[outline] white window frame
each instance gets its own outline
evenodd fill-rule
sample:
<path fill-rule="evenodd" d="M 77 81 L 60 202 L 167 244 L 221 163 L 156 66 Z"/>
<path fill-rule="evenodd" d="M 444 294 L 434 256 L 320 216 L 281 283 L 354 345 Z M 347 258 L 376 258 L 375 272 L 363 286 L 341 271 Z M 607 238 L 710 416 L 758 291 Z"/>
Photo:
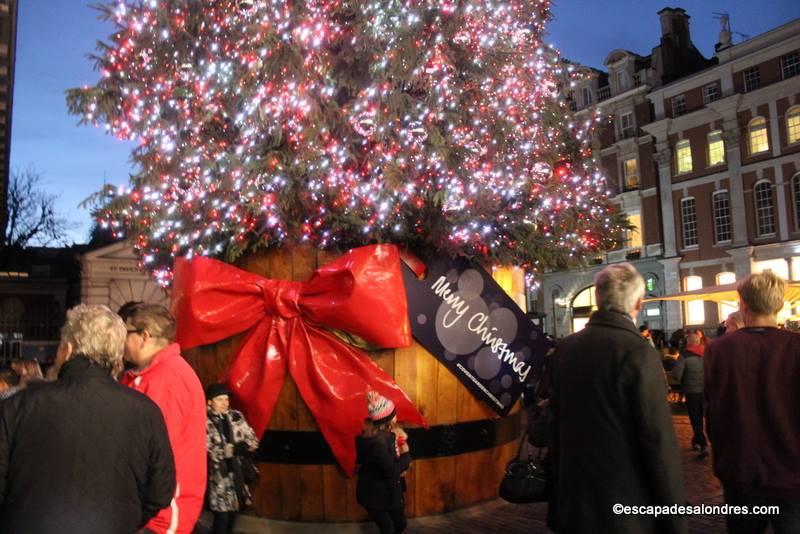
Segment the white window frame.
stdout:
<path fill-rule="evenodd" d="M 781 57 L 781 65 L 782 79 L 786 79 L 800 74 L 800 54 L 796 51 L 794 51 Z"/>
<path fill-rule="evenodd" d="M 785 114 L 786 126 L 787 144 L 792 145 L 800 142 L 800 104 L 789 108 Z"/>
<path fill-rule="evenodd" d="M 748 148 L 750 156 L 767 153 L 770 149 L 769 142 L 769 136 L 768 123 L 766 118 L 762 116 L 757 116 L 750 120 L 748 124 Z M 756 143 L 763 148 L 756 151 Z"/>
<path fill-rule="evenodd" d="M 732 237 L 732 221 L 730 211 L 730 198 L 728 190 L 716 190 L 712 195 L 712 210 L 714 229 L 714 234 L 715 244 L 731 243 Z M 720 200 L 724 198 L 724 204 Z M 725 233 L 722 235 L 723 229 Z"/>
<path fill-rule="evenodd" d="M 703 300 L 694 300 L 690 301 L 686 301 L 684 309 L 685 325 L 700 325 L 705 324 L 705 304 Z M 703 282 L 700 276 L 691 275 L 683 278 L 684 291 L 689 291 L 703 288 Z"/>
<path fill-rule="evenodd" d="M 716 130 L 707 134 L 707 144 L 706 142 L 707 150 L 707 163 L 709 167 L 712 167 L 725 164 L 726 160 L 725 147 L 721 130 Z M 721 154 L 721 159 L 717 161 L 712 161 L 712 154 L 718 151 L 719 149 Z M 714 144 L 712 153 L 712 144 Z"/>
<path fill-rule="evenodd" d="M 759 88 L 761 84 L 760 75 L 760 71 L 758 66 L 754 66 L 743 71 L 742 72 L 744 92 L 750 92 Z"/>
<path fill-rule="evenodd" d="M 615 72 L 615 77 L 617 88 L 618 93 L 622 93 L 628 89 L 628 85 L 627 81 L 628 79 L 627 74 L 624 70 L 620 70 Z"/>
<path fill-rule="evenodd" d="M 677 142 L 675 146 L 676 160 L 676 174 L 685 174 L 693 172 L 693 164 L 691 148 L 691 144 L 688 139 L 684 139 Z M 686 166 L 688 161 L 688 167 Z"/>
<path fill-rule="evenodd" d="M 716 82 L 705 86 L 703 90 L 703 98 L 704 106 L 708 104 L 719 99 L 719 88 Z"/>
<path fill-rule="evenodd" d="M 696 197 L 683 197 L 680 202 L 682 237 L 682 244 L 684 249 L 698 249 L 699 243 L 697 222 L 696 201 Z"/>
<path fill-rule="evenodd" d="M 638 161 L 636 157 L 626 158 L 627 159 L 622 160 L 623 190 L 625 191 L 629 190 L 638 189 L 640 186 Z M 635 170 L 633 174 L 628 174 L 628 167 L 626 163 L 633 160 L 634 164 Z M 635 178 L 635 185 L 630 185 L 631 177 Z"/>
<path fill-rule="evenodd" d="M 620 116 L 620 132 L 621 138 L 626 138 L 631 137 L 635 134 L 635 130 L 634 117 L 632 112 L 626 112 Z"/>
<path fill-rule="evenodd" d="M 684 94 L 680 94 L 672 97 L 672 113 L 673 117 L 677 117 L 686 114 L 686 100 Z"/>
<path fill-rule="evenodd" d="M 582 104 L 584 108 L 592 104 L 593 99 L 592 98 L 592 91 L 591 87 L 582 87 L 581 90 Z"/>
<path fill-rule="evenodd" d="M 757 234 L 758 238 L 774 236 L 776 232 L 775 209 L 775 205 L 773 192 L 774 184 L 768 180 L 760 180 L 753 185 L 753 203 L 755 211 L 755 218 Z M 768 192 L 768 195 L 763 194 L 764 190 Z"/>

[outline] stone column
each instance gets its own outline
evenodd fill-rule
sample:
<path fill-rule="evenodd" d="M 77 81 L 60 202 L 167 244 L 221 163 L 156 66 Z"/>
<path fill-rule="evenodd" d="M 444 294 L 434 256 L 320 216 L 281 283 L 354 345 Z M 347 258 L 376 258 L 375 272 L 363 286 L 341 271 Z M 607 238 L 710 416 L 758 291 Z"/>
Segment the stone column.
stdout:
<path fill-rule="evenodd" d="M 741 167 L 741 159 L 740 146 L 741 132 L 734 120 L 725 120 L 723 134 L 726 152 L 726 157 L 729 179 L 729 193 L 733 238 L 732 246 L 743 246 L 748 243 L 747 232 L 747 216 L 745 204 Z"/>
<path fill-rule="evenodd" d="M 675 216 L 672 191 L 671 170 L 672 153 L 666 141 L 660 141 L 656 143 L 656 152 L 654 157 L 658 167 L 659 188 L 662 211 L 663 248 L 664 256 L 669 257 L 675 256 L 677 252 L 675 230 Z"/>
<path fill-rule="evenodd" d="M 670 257 L 659 260 L 663 267 L 664 279 L 664 290 L 666 295 L 674 294 L 681 291 L 680 276 L 680 257 Z M 681 308 L 681 303 L 676 301 L 665 301 L 664 304 L 665 315 L 664 320 L 664 329 L 667 336 L 672 332 L 683 327 Z"/>

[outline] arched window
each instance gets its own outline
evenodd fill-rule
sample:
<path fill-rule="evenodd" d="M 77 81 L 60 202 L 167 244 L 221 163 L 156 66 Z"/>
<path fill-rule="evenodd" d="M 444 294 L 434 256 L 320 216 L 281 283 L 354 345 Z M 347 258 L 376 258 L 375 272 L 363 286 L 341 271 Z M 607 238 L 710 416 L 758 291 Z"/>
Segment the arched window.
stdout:
<path fill-rule="evenodd" d="M 721 322 L 725 320 L 730 314 L 738 310 L 738 301 L 721 301 L 718 305 L 718 321 Z M 716 279 L 718 285 L 731 284 L 736 282 L 736 275 L 732 272 L 722 272 L 717 274 Z"/>
<path fill-rule="evenodd" d="M 786 122 L 787 140 L 788 144 L 800 142 L 800 106 L 792 106 L 786 113 Z"/>
<path fill-rule="evenodd" d="M 775 234 L 775 222 L 773 192 L 772 193 L 773 185 L 769 180 L 763 180 L 756 183 L 753 192 L 758 237 L 770 236 Z"/>
<path fill-rule="evenodd" d="M 700 325 L 705 323 L 704 306 L 704 300 L 693 300 L 691 301 L 687 301 L 685 307 L 685 325 Z M 688 276 L 684 278 L 684 291 L 690 291 L 703 288 L 702 278 L 699 276 Z"/>
<path fill-rule="evenodd" d="M 572 302 L 572 329 L 573 333 L 583 329 L 588 321 L 591 315 L 597 308 L 595 293 L 595 287 L 592 285 L 584 289 L 577 293 Z"/>
<path fill-rule="evenodd" d="M 800 230 L 800 172 L 792 176 L 791 183 L 792 197 L 793 201 L 795 224 L 796 229 Z"/>
<path fill-rule="evenodd" d="M 748 133 L 749 151 L 751 155 L 759 154 L 768 151 L 769 149 L 767 122 L 765 118 L 759 116 L 751 120 L 748 126 Z"/>

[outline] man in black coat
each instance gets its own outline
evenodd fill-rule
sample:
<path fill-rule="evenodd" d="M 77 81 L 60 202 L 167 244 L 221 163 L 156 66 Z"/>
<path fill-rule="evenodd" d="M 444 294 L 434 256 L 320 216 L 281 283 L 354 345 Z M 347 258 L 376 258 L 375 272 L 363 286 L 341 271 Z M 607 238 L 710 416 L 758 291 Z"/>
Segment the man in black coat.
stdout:
<path fill-rule="evenodd" d="M 553 442 L 555 487 L 553 501 L 557 533 L 605 532 L 618 534 L 683 533 L 688 529 L 685 518 L 678 515 L 620 515 L 614 506 L 668 506 L 685 504 L 681 459 L 666 395 L 663 371 L 659 355 L 640 334 L 635 324 L 635 318 L 641 308 L 645 285 L 642 277 L 629 263 L 609 265 L 595 277 L 595 287 L 598 310 L 591 317 L 585 329 L 566 338 L 558 344 L 554 356 L 554 380 L 551 404 L 554 416 Z"/>
<path fill-rule="evenodd" d="M 120 368 L 127 330 L 119 317 L 104 306 L 79 305 L 68 312 L 56 361 L 60 369 L 58 381 L 50 383 L 35 383 L 0 405 L 0 529 L 3 533 L 40 534 L 50 533 L 85 534 L 134 533 L 159 510 L 169 504 L 175 488 L 174 463 L 164 421 L 158 406 L 145 396 L 119 384 L 111 376 Z"/>

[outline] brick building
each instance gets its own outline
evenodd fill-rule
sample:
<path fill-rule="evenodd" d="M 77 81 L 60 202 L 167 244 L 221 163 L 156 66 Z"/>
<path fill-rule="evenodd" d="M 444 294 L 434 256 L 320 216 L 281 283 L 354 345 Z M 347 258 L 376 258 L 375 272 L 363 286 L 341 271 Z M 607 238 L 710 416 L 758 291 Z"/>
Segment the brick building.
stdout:
<path fill-rule="evenodd" d="M 0 233 L 4 234 L 7 222 L 6 202 L 9 176 L 10 147 L 11 129 L 11 115 L 14 81 L 14 65 L 16 44 L 17 12 L 17 0 L 0 0 Z"/>
<path fill-rule="evenodd" d="M 730 282 L 749 273 L 770 269 L 787 279 L 800 280 L 800 75 L 800 19 L 733 46 L 725 19 L 714 59 L 705 59 L 691 43 L 688 14 L 682 9 L 665 8 L 659 12 L 662 33 L 660 42 L 647 57 L 624 50 L 613 50 L 604 61 L 607 72 L 590 69 L 587 77 L 572 89 L 573 108 L 579 118 L 597 108 L 609 119 L 598 131 L 594 141 L 595 154 L 605 171 L 616 202 L 639 231 L 631 232 L 622 248 L 595 259 L 587 270 L 546 273 L 536 298 L 539 310 L 547 315 L 546 330 L 559 337 L 581 328 L 594 308 L 592 278 L 607 263 L 630 260 L 646 278 L 648 296 L 658 296 Z M 713 328 L 735 307 L 701 301 L 684 304 L 658 301 L 647 303 L 639 321 L 668 332 L 687 324 Z"/>

